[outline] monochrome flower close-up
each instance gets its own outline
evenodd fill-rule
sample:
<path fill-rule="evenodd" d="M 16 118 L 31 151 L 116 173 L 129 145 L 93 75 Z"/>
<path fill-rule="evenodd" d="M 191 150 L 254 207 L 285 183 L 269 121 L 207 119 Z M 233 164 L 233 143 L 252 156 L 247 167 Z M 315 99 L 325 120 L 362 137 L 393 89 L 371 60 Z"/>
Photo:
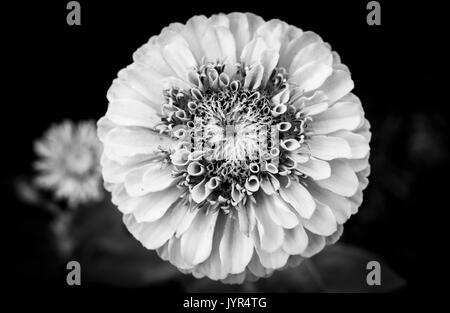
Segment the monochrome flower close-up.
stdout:
<path fill-rule="evenodd" d="M 54 195 L 56 199 L 66 200 L 69 206 L 73 207 L 91 201 L 101 200 L 103 193 L 102 179 L 100 168 L 100 157 L 102 150 L 101 142 L 97 139 L 96 126 L 94 121 L 85 121 L 77 123 L 67 120 L 61 123 L 52 125 L 45 133 L 43 137 L 34 143 L 34 148 L 38 158 L 34 165 L 37 172 L 35 182 L 38 187 L 51 191 Z"/>
<path fill-rule="evenodd" d="M 351 92 L 354 86 L 348 67 L 341 63 L 339 55 L 318 35 L 277 20 L 264 21 L 261 17 L 248 13 L 230 13 L 210 16 L 194 16 L 186 24 L 172 23 L 133 53 L 133 63 L 120 71 L 107 93 L 109 104 L 106 114 L 98 122 L 98 135 L 104 147 L 101 164 L 105 186 L 112 194 L 112 201 L 123 214 L 123 221 L 132 235 L 148 249 L 156 250 L 162 259 L 167 260 L 183 272 L 229 283 L 237 283 L 269 276 L 275 270 L 300 263 L 339 239 L 345 222 L 359 210 L 370 172 L 369 159 L 371 132 L 359 98 Z M 91 161 L 87 156 L 69 153 L 70 158 L 78 159 L 67 169 L 47 174 L 43 180 L 48 185 L 57 185 L 61 196 L 77 189 L 76 180 L 66 180 L 90 169 Z M 61 162 L 58 156 L 67 155 L 64 144 L 54 152 L 53 141 L 66 142 L 74 135 L 71 127 L 66 125 L 60 130 L 51 132 L 36 149 L 53 162 Z M 48 163 L 40 163 L 39 168 L 45 170 Z"/>

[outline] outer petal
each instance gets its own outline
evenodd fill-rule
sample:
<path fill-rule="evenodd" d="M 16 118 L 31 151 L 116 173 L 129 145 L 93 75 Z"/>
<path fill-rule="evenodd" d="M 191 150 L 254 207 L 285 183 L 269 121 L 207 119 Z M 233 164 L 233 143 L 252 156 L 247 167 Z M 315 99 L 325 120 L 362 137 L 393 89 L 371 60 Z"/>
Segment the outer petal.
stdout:
<path fill-rule="evenodd" d="M 334 133 L 330 136 L 342 138 L 347 141 L 350 147 L 351 151 L 351 158 L 354 159 L 359 159 L 363 158 L 368 154 L 370 150 L 369 143 L 367 139 L 367 138 L 362 135 L 347 131 L 341 131 Z"/>
<path fill-rule="evenodd" d="M 308 245 L 306 249 L 301 253 L 301 256 L 306 257 L 311 257 L 321 251 L 322 251 L 326 244 L 326 241 L 324 236 L 314 234 L 308 231 L 307 230 L 308 240 Z"/>
<path fill-rule="evenodd" d="M 310 140 L 307 141 L 307 145 L 310 151 L 311 155 L 319 159 L 326 160 L 330 160 L 338 158 L 351 158 L 351 149 L 349 143 L 344 139 L 336 137 L 326 136 L 318 136 L 312 136 Z"/>
<path fill-rule="evenodd" d="M 348 199 L 329 190 L 325 188 L 320 187 L 314 184 L 310 184 L 310 188 L 309 189 L 314 198 L 331 208 L 335 217 L 337 222 L 341 224 L 345 223 L 351 215 L 351 211 L 352 203 Z"/>
<path fill-rule="evenodd" d="M 354 88 L 354 84 L 351 78 L 350 73 L 344 70 L 334 70 L 331 76 L 329 76 L 320 89 L 324 91 L 330 100 L 333 102 L 338 100 L 350 92 Z"/>
<path fill-rule="evenodd" d="M 168 166 L 164 165 L 159 162 L 152 162 L 140 167 L 133 170 L 128 173 L 125 178 L 125 186 L 128 193 L 132 196 L 141 196 L 149 192 L 154 192 L 164 190 L 175 182 L 172 176 L 172 166 Z"/>
<path fill-rule="evenodd" d="M 260 237 L 259 239 L 261 243 L 261 249 L 270 252 L 277 250 L 282 244 L 283 240 L 283 228 L 275 223 L 272 219 L 268 212 L 267 203 L 261 203 L 262 201 L 266 201 L 263 199 L 259 201 L 255 210 L 257 222 L 258 233 Z"/>
<path fill-rule="evenodd" d="M 292 206 L 297 212 L 301 216 L 305 218 L 310 218 L 315 210 L 315 203 L 312 197 L 305 187 L 299 183 L 293 181 L 289 187 L 282 187 L 280 190 L 280 194 L 283 199 L 287 202 L 292 205 Z"/>
<path fill-rule="evenodd" d="M 339 160 L 334 160 L 330 162 L 331 168 L 331 176 L 324 180 L 320 180 L 316 182 L 322 187 L 330 190 L 340 195 L 344 196 L 349 197 L 355 194 L 358 188 L 359 183 L 358 179 L 356 175 L 353 171 L 350 166 L 343 161 Z"/>
<path fill-rule="evenodd" d="M 316 89 L 321 86 L 326 79 L 331 75 L 332 71 L 332 67 L 328 64 L 324 62 L 311 62 L 297 69 L 292 75 L 290 79 L 291 83 L 305 93 Z"/>
<path fill-rule="evenodd" d="M 139 126 L 143 127 L 154 128 L 157 124 L 161 122 L 161 118 L 156 110 L 150 106 L 140 101 L 136 100 L 117 100 L 109 103 L 108 109 L 106 115 L 111 121 L 119 125 L 126 126 Z"/>
<path fill-rule="evenodd" d="M 160 106 L 160 104 L 164 102 L 163 93 L 164 86 L 163 85 L 163 78 L 165 77 L 160 74 L 152 69 L 140 64 L 134 63 L 122 70 L 118 73 L 118 77 L 125 83 L 138 92 L 147 99 L 148 103 L 152 104 L 153 108 L 157 110 Z"/>
<path fill-rule="evenodd" d="M 224 234 L 224 229 L 226 217 L 224 216 L 218 216 L 215 230 L 213 238 L 213 245 L 211 253 L 208 259 L 199 265 L 197 267 L 198 271 L 213 280 L 225 279 L 229 273 L 224 263 L 221 259 L 219 248 L 222 238 Z"/>
<path fill-rule="evenodd" d="M 203 212 L 199 212 L 187 231 L 186 231 L 181 238 L 181 253 L 186 263 L 194 265 L 198 264 L 206 260 L 210 255 L 212 248 L 212 241 L 216 222 L 218 214 L 218 212 L 207 214 Z"/>
<path fill-rule="evenodd" d="M 337 229 L 336 220 L 331 209 L 327 206 L 320 202 L 316 201 L 316 209 L 310 219 L 304 219 L 302 220 L 304 227 L 313 233 L 324 236 L 328 236 L 334 233 Z"/>
<path fill-rule="evenodd" d="M 281 226 L 281 227 L 289 229 L 295 227 L 299 222 L 297 216 L 293 212 L 288 204 L 282 199 L 278 196 L 274 195 L 270 196 L 264 196 L 266 201 L 262 201 L 264 206 L 266 204 L 266 209 L 269 215 L 277 225 Z"/>
<path fill-rule="evenodd" d="M 183 191 L 176 187 L 172 187 L 158 192 L 153 192 L 141 197 L 132 197 L 126 204 L 126 206 L 134 207 L 133 213 L 135 217 L 138 222 L 151 222 L 156 220 L 162 217 L 172 204 L 176 202 L 181 195 Z"/>
<path fill-rule="evenodd" d="M 290 66 L 289 71 L 290 73 L 294 73 L 303 66 L 307 65 L 308 63 L 315 62 L 320 62 L 325 64 L 331 67 L 332 61 L 332 57 L 331 52 L 324 44 L 320 42 L 310 44 L 296 54 Z"/>
<path fill-rule="evenodd" d="M 308 237 L 301 223 L 292 229 L 285 229 L 285 239 L 283 243 L 283 250 L 289 254 L 294 255 L 301 254 L 305 250 L 308 245 Z"/>
<path fill-rule="evenodd" d="M 208 61 L 215 62 L 219 60 L 224 61 L 227 65 L 225 66 L 225 70 L 229 75 L 233 75 L 235 72 L 236 54 L 236 50 L 235 41 L 233 36 L 229 29 L 224 27 L 215 27 L 207 30 L 204 35 L 201 41 L 202 46 L 206 57 Z"/>
<path fill-rule="evenodd" d="M 197 63 L 193 55 L 187 45 L 179 44 L 173 44 L 165 46 L 163 50 L 163 54 L 165 59 L 172 69 L 177 75 L 179 77 L 187 81 L 187 75 L 189 71 L 197 67 Z"/>
<path fill-rule="evenodd" d="M 160 247 L 168 240 L 172 237 L 173 231 L 169 225 L 170 212 L 168 210 L 162 218 L 153 222 L 138 223 L 133 216 L 127 215 L 127 217 L 124 221 L 126 225 L 132 234 L 148 249 L 156 249 Z"/>
<path fill-rule="evenodd" d="M 315 116 L 311 125 L 311 130 L 316 134 L 327 134 L 339 130 L 353 130 L 358 127 L 361 121 L 361 107 L 359 103 L 351 102 L 337 102 L 330 108 L 322 113 Z"/>
<path fill-rule="evenodd" d="M 111 130 L 105 135 L 104 142 L 107 146 L 117 154 L 121 156 L 133 156 L 139 154 L 151 154 L 159 151 L 158 148 L 161 147 L 167 148 L 175 141 L 167 136 L 161 135 L 157 132 L 144 129 L 135 129 L 119 127 Z"/>
<path fill-rule="evenodd" d="M 310 177 L 315 180 L 319 180 L 328 178 L 331 174 L 331 168 L 328 162 L 321 160 L 313 158 L 310 158 L 307 162 L 303 163 L 296 163 L 295 168 L 302 173 Z"/>
<path fill-rule="evenodd" d="M 224 265 L 225 270 L 232 274 L 237 274 L 243 272 L 250 261 L 253 253 L 253 241 L 239 230 L 239 223 L 236 219 L 228 218 L 226 222 L 223 236 L 220 242 L 220 249 L 219 247 L 221 261 Z"/>

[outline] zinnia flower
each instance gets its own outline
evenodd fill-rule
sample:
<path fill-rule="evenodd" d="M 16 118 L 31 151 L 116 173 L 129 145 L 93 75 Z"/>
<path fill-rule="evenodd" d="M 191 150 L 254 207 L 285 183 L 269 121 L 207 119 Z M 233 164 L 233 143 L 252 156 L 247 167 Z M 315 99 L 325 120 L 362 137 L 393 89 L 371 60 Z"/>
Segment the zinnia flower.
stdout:
<path fill-rule="evenodd" d="M 348 68 L 342 64 L 337 53 L 315 33 L 302 30 L 278 20 L 265 21 L 254 14 L 231 13 L 215 15 L 209 18 L 198 16 L 191 18 L 186 24 L 174 23 L 165 28 L 134 53 L 132 64 L 120 71 L 108 92 L 109 107 L 105 116 L 97 122 L 99 136 L 104 145 L 102 171 L 106 186 L 112 193 L 112 200 L 124 215 L 123 219 L 130 232 L 148 249 L 156 249 L 162 258 L 169 261 L 183 272 L 226 282 L 240 283 L 245 280 L 268 276 L 274 271 L 312 256 L 340 237 L 343 225 L 362 203 L 362 192 L 367 184 L 370 131 L 359 99 L 351 93 L 353 85 Z"/>
<path fill-rule="evenodd" d="M 38 172 L 35 182 L 40 187 L 52 191 L 57 199 L 67 200 L 69 206 L 73 207 L 86 202 L 91 201 L 100 200 L 103 194 L 103 190 L 100 167 L 100 157 L 102 149 L 101 143 L 98 139 L 96 132 L 96 126 L 94 121 L 89 121 L 81 122 L 77 125 L 70 121 L 66 120 L 60 124 L 51 126 L 46 132 L 42 139 L 37 140 L 34 145 L 36 153 L 39 158 L 35 164 L 35 168 Z"/>

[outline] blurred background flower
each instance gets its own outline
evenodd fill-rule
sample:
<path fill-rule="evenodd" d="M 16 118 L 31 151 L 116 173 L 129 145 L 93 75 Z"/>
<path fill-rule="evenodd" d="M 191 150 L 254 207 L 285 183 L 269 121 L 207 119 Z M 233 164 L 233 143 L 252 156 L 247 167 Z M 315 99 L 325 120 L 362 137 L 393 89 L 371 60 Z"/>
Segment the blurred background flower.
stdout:
<path fill-rule="evenodd" d="M 96 124 L 92 121 L 84 121 L 76 124 L 69 120 L 66 120 L 60 124 L 54 124 L 47 130 L 43 137 L 35 142 L 34 147 L 39 159 L 35 162 L 34 166 L 38 173 L 35 182 L 37 186 L 51 191 L 54 195 L 56 199 L 66 199 L 70 207 L 74 207 L 79 204 L 91 201 L 100 200 L 103 196 L 103 192 L 99 161 L 102 150 L 102 146 L 97 137 L 96 132 Z"/>

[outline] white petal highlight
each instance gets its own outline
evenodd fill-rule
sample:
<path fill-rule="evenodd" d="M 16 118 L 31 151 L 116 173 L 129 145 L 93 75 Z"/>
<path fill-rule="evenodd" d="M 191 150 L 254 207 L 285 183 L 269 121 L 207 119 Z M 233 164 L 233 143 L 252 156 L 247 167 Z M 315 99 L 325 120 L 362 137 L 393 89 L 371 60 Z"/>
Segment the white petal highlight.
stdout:
<path fill-rule="evenodd" d="M 334 70 L 332 74 L 323 84 L 320 89 L 323 90 L 330 100 L 332 102 L 336 101 L 340 99 L 347 94 L 353 89 L 354 85 L 349 72 L 342 70 Z"/>
<path fill-rule="evenodd" d="M 152 154 L 159 151 L 159 147 L 168 148 L 173 142 L 173 140 L 167 136 L 160 134 L 156 132 L 144 129 L 134 129 L 118 127 L 113 129 L 107 133 L 104 139 L 105 144 L 117 154 L 121 156 L 133 156 L 139 154 Z"/>
<path fill-rule="evenodd" d="M 341 138 L 328 136 L 318 136 L 312 136 L 310 140 L 307 141 L 307 145 L 312 156 L 324 160 L 330 160 L 338 158 L 351 158 L 351 150 L 350 146 L 346 140 Z"/>
<path fill-rule="evenodd" d="M 331 174 L 331 168 L 328 162 L 321 160 L 313 158 L 308 158 L 310 159 L 306 162 L 302 163 L 296 163 L 295 168 L 302 173 L 310 177 L 315 180 L 319 180 L 328 178 Z"/>
<path fill-rule="evenodd" d="M 285 229 L 285 240 L 283 243 L 283 250 L 288 253 L 292 255 L 296 255 L 300 254 L 305 251 L 305 250 L 308 245 L 308 237 L 301 223 L 292 229 Z"/>
<path fill-rule="evenodd" d="M 218 212 L 206 214 L 202 212 L 197 214 L 194 220 L 187 231 L 181 236 L 181 253 L 184 259 L 187 264 L 196 265 L 206 260 L 210 255 L 212 248 L 212 240 L 214 232 L 215 224 L 218 214 Z"/>
<path fill-rule="evenodd" d="M 260 203 L 255 209 L 256 216 L 257 222 L 257 226 L 259 237 L 261 244 L 261 249 L 270 253 L 278 249 L 282 244 L 284 235 L 283 228 L 275 223 L 270 216 L 267 207 L 268 203 Z"/>
<path fill-rule="evenodd" d="M 353 102 L 337 102 L 330 108 L 322 113 L 315 116 L 313 122 L 311 126 L 311 130 L 316 134 L 327 134 L 339 130 L 354 130 L 360 124 L 361 120 L 361 108 L 360 104 Z"/>
<path fill-rule="evenodd" d="M 299 222 L 295 213 L 291 210 L 289 205 L 282 199 L 278 196 L 274 195 L 272 196 L 266 196 L 264 201 L 262 201 L 266 208 L 269 215 L 273 220 L 276 224 L 284 228 L 289 229 L 294 228 Z"/>
<path fill-rule="evenodd" d="M 175 187 L 173 187 L 157 192 L 153 192 L 141 197 L 130 198 L 132 199 L 126 205 L 134 208 L 133 213 L 138 223 L 139 222 L 151 222 L 156 220 L 162 217 L 172 204 L 173 204 L 178 200 L 183 191 Z"/>
<path fill-rule="evenodd" d="M 302 92 L 308 92 L 316 89 L 321 86 L 326 79 L 331 75 L 332 71 L 332 67 L 324 62 L 311 62 L 297 69 L 292 75 L 291 80 L 294 86 L 298 87 Z"/>
<path fill-rule="evenodd" d="M 301 184 L 296 182 L 292 182 L 290 186 L 280 189 L 280 194 L 283 199 L 287 202 L 292 205 L 292 207 L 296 210 L 298 214 L 304 218 L 310 218 L 315 210 L 315 203 L 312 197 L 305 187 Z"/>
<path fill-rule="evenodd" d="M 303 226 L 313 233 L 324 236 L 328 236 L 334 233 L 337 229 L 336 220 L 331 209 L 327 206 L 320 202 L 316 201 L 316 209 L 310 219 L 302 219 Z"/>
<path fill-rule="evenodd" d="M 229 217 L 226 222 L 223 236 L 220 242 L 220 257 L 223 264 L 228 273 L 237 274 L 245 270 L 245 268 L 250 261 L 253 254 L 253 244 L 252 239 L 240 232 L 238 220 Z"/>
<path fill-rule="evenodd" d="M 359 182 L 357 177 L 349 165 L 347 165 L 344 161 L 338 160 L 334 160 L 330 162 L 331 168 L 331 176 L 325 180 L 321 180 L 317 181 L 317 184 L 324 188 L 328 189 L 340 195 L 344 196 L 349 197 L 355 194 L 358 188 Z"/>

